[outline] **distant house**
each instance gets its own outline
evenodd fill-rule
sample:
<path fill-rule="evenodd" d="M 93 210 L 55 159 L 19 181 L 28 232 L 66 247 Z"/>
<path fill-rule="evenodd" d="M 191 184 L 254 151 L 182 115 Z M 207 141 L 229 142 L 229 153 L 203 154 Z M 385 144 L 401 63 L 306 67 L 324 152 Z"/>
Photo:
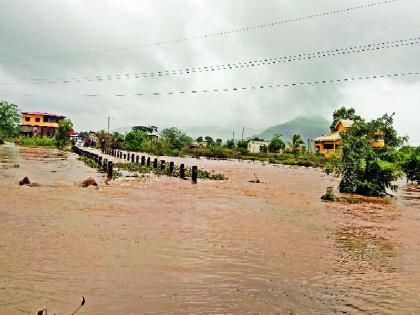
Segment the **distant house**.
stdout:
<path fill-rule="evenodd" d="M 193 141 L 190 146 L 192 148 L 204 148 L 208 147 L 208 142 L 206 141 Z"/>
<path fill-rule="evenodd" d="M 314 146 L 318 153 L 322 154 L 327 157 L 337 156 L 339 148 L 342 142 L 341 138 L 340 133 L 345 133 L 353 126 L 354 122 L 353 120 L 345 120 L 343 119 L 338 121 L 335 127 L 335 131 L 323 135 L 314 139 Z M 371 144 L 373 148 L 374 147 L 379 148 L 384 146 L 383 134 L 378 132 L 374 134 L 374 139 Z"/>
<path fill-rule="evenodd" d="M 59 121 L 66 116 L 49 113 L 37 112 L 22 112 L 22 119 L 20 131 L 22 135 L 31 136 L 47 136 L 52 137 L 55 133 L 59 126 Z"/>
<path fill-rule="evenodd" d="M 267 153 L 269 144 L 270 142 L 265 140 L 259 139 L 252 139 L 254 140 L 249 140 L 247 148 L 250 153 Z"/>

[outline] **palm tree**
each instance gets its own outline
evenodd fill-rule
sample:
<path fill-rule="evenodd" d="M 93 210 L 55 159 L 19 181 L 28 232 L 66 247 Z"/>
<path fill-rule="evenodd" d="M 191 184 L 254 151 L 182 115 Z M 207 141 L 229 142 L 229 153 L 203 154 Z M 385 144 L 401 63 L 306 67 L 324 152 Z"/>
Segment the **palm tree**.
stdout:
<path fill-rule="evenodd" d="M 289 142 L 288 143 L 289 149 L 295 154 L 299 153 L 299 152 L 304 144 L 304 142 L 299 134 L 295 134 L 292 136 L 292 140 Z"/>

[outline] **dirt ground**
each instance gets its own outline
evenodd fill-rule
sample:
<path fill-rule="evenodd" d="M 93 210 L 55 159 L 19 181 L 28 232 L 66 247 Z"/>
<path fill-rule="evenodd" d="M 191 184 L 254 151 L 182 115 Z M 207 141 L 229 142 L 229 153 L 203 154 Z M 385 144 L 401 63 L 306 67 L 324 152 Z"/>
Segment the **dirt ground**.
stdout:
<path fill-rule="evenodd" d="M 150 176 L 134 178 L 120 178 L 105 185 L 103 177 L 77 160 L 76 155 L 52 149 L 25 148 L 6 145 L 0 148 L 0 314 L 34 314 L 45 306 L 51 314 L 70 314 L 80 303 L 81 296 L 86 297 L 86 304 L 77 314 L 414 314 L 420 313 L 420 193 L 401 188 L 396 198 L 381 201 L 371 200 L 357 204 L 321 202 L 320 197 L 328 186 L 337 184 L 338 180 L 316 169 L 279 166 L 248 162 L 183 159 L 186 164 L 224 173 L 229 179 L 225 181 L 200 180 L 197 184 L 175 178 Z M 90 175 L 98 180 L 100 189 L 81 187 L 81 182 Z M 37 187 L 19 186 L 17 182 L 25 176 L 41 185 Z M 255 173 L 263 183 L 250 183 Z M 180 158 L 165 158 L 178 164 Z"/>

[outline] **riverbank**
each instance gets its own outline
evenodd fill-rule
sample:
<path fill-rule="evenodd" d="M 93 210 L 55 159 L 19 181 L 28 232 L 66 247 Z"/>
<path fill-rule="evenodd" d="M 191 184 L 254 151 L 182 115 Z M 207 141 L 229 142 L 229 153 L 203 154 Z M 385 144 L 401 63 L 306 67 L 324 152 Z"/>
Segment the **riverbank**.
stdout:
<path fill-rule="evenodd" d="M 2 254 L 0 260 L 1 284 L 0 309 L 8 314 L 34 314 L 43 307 L 48 307 L 49 312 L 68 313 L 78 304 L 82 295 L 88 300 L 83 310 L 86 314 L 150 314 L 197 313 L 310 314 L 349 313 L 411 314 L 419 308 L 419 274 L 419 201 L 402 189 L 397 197 L 387 204 L 361 203 L 357 204 L 321 202 L 320 197 L 328 186 L 337 185 L 337 179 L 313 168 L 298 168 L 247 161 L 167 158 L 167 162 L 172 161 L 224 173 L 228 181 L 199 181 L 197 185 L 176 178 L 148 175 L 135 178 L 120 178 L 105 185 L 103 176 L 76 159 L 77 155 L 52 149 L 8 147 L 0 147 L 0 221 Z M 80 182 L 90 175 L 99 180 L 99 189 L 81 187 Z M 24 175 L 39 183 L 41 187 L 21 187 L 16 184 Z M 250 183 L 256 174 L 262 183 Z"/>

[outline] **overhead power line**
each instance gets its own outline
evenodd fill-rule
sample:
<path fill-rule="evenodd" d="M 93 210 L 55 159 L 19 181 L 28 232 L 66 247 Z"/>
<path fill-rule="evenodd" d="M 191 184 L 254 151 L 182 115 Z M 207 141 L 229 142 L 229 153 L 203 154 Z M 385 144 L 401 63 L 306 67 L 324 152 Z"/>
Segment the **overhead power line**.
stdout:
<path fill-rule="evenodd" d="M 155 78 L 179 75 L 187 75 L 197 73 L 201 73 L 233 70 L 238 69 L 248 69 L 266 65 L 276 65 L 282 63 L 294 62 L 307 60 L 308 61 L 327 57 L 370 52 L 393 48 L 411 47 L 420 43 L 420 36 L 415 38 L 405 39 L 360 45 L 312 52 L 279 57 L 269 58 L 222 64 L 218 65 L 198 66 L 174 70 L 165 70 L 154 72 L 131 73 L 110 75 L 100 75 L 83 77 L 49 78 L 36 78 L 13 82 L 0 82 L 0 85 L 7 85 L 30 84 L 38 85 L 47 84 L 58 84 L 77 83 L 85 81 L 94 82 L 101 82 L 114 80 L 151 78 Z"/>
<path fill-rule="evenodd" d="M 118 97 L 141 96 L 171 96 L 175 95 L 198 94 L 218 93 L 247 91 L 248 90 L 254 91 L 257 90 L 279 88 L 289 88 L 305 86 L 322 85 L 338 83 L 345 83 L 353 81 L 370 80 L 388 78 L 392 78 L 412 76 L 416 76 L 420 74 L 419 72 L 405 72 L 403 73 L 397 73 L 361 76 L 356 76 L 337 79 L 328 79 L 312 81 L 303 81 L 288 83 L 283 83 L 259 85 L 243 87 L 217 88 L 198 89 L 194 90 L 172 91 L 148 92 L 140 92 L 133 94 L 83 94 L 75 95 L 73 96 L 92 97 Z M 25 97 L 30 96 L 44 96 L 46 95 L 26 94 L 15 95 L 11 94 L 0 94 L 0 96 L 6 97 L 17 96 Z"/>
<path fill-rule="evenodd" d="M 83 51 L 66 53 L 54 55 L 42 56 L 37 56 L 25 58 L 7 59 L 0 60 L 0 62 L 22 62 L 30 60 L 37 60 L 63 58 L 75 56 L 81 56 L 101 54 L 120 52 L 123 52 L 128 50 L 173 44 L 197 40 L 214 38 L 236 33 L 251 31 L 297 22 L 333 15 L 347 13 L 353 11 L 369 8 L 380 6 L 400 1 L 401 0 L 386 0 L 384 1 L 379 1 L 352 7 L 345 8 L 321 12 L 315 14 L 275 21 L 269 23 L 247 26 L 233 30 L 210 33 L 177 39 L 172 39 L 148 43 L 138 44 L 127 46 L 97 50 Z"/>

